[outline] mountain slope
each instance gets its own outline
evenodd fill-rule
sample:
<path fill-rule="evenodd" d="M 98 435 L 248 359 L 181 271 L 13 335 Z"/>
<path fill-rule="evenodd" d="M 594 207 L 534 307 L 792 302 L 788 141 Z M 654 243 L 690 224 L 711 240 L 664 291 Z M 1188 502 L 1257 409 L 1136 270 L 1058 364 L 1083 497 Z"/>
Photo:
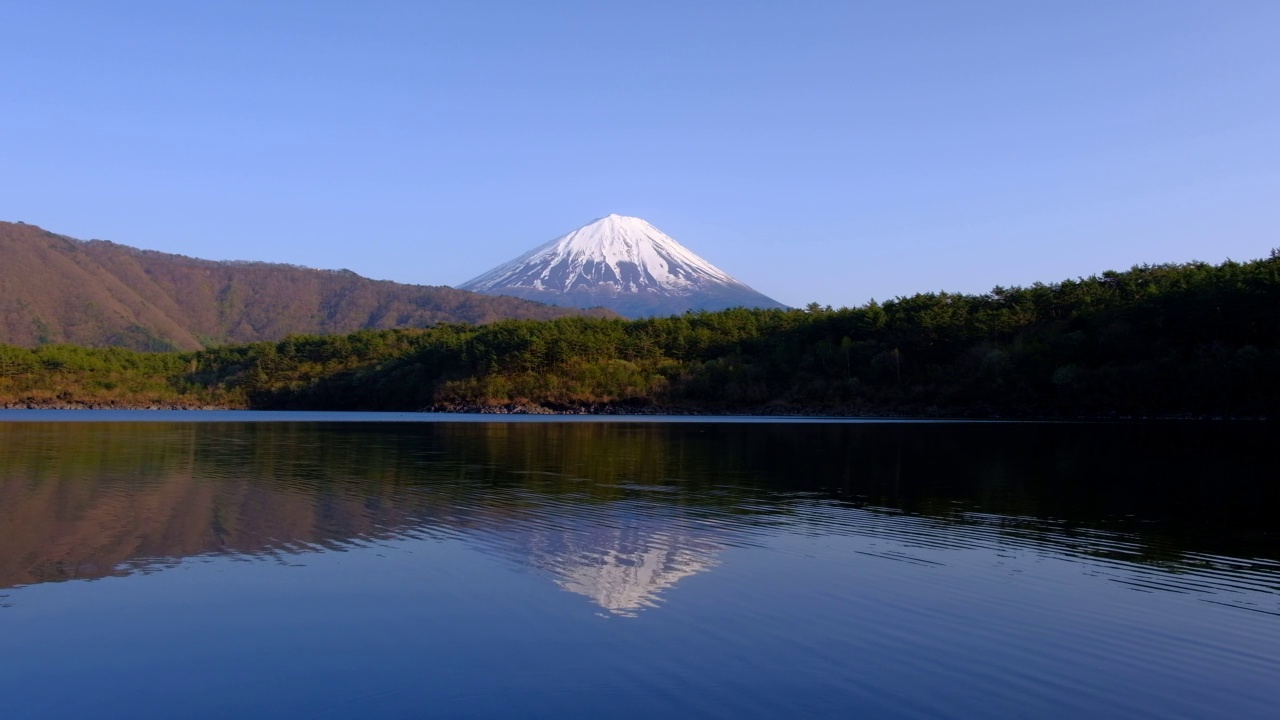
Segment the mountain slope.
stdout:
<path fill-rule="evenodd" d="M 643 219 L 612 214 L 588 224 L 460 285 L 460 289 L 495 295 L 507 295 L 580 308 L 602 306 L 631 317 L 676 314 L 689 310 L 716 310 L 735 307 L 785 308 L 782 304 L 750 288 L 697 255 Z"/>
<path fill-rule="evenodd" d="M 501 319 L 547 319 L 581 313 L 507 297 L 485 296 L 446 287 L 420 286 L 370 280 L 349 271 L 316 270 L 288 265 L 251 262 L 216 262 L 133 248 L 106 241 L 79 241 L 26 224 L 0 222 L 0 343 L 28 346 L 52 343 L 156 349 L 192 349 L 215 344 L 278 339 L 293 333 L 320 334 L 346 333 L 369 328 L 418 327 L 443 322 L 483 323 Z"/>

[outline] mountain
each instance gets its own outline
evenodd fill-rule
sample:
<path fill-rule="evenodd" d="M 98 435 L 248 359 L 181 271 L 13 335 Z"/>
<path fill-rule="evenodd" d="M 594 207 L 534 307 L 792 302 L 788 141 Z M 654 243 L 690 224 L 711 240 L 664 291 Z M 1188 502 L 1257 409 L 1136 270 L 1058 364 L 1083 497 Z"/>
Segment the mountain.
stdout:
<path fill-rule="evenodd" d="M 22 223 L 0 222 L 0 343 L 28 346 L 50 343 L 126 347 L 149 350 L 192 349 L 218 344 L 280 339 L 290 334 L 336 334 L 371 328 L 418 327 L 444 322 L 483 323 L 501 319 L 547 319 L 583 313 L 513 298 L 481 295 L 447 287 L 409 285 L 368 279 L 347 270 L 317 270 L 289 265 L 254 262 L 217 262 L 133 248 L 106 241 L 80 241 Z"/>
<path fill-rule="evenodd" d="M 717 310 L 733 307 L 785 308 L 786 306 L 752 289 L 706 261 L 643 219 L 613 214 L 594 221 L 460 285 L 460 289 L 493 295 L 507 295 L 558 305 L 582 308 L 602 306 L 629 317 L 679 314 L 689 310 Z"/>

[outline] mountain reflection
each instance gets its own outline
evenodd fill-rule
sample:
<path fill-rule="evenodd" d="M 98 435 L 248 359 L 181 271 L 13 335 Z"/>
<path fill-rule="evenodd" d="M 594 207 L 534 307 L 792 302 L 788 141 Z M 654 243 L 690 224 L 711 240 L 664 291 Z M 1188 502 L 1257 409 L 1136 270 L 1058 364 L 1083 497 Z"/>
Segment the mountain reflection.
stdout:
<path fill-rule="evenodd" d="M 627 527 L 597 527 L 588 532 L 536 531 L 512 536 L 512 548 L 514 557 L 549 573 L 563 589 L 585 596 L 602 608 L 616 614 L 631 615 L 644 608 L 654 606 L 660 593 L 684 578 L 713 568 L 717 563 L 716 556 L 724 547 L 711 540 L 664 529 L 661 523 L 650 519 Z"/>
<path fill-rule="evenodd" d="M 681 527 L 679 504 L 628 501 L 650 482 L 661 486 L 667 465 L 651 433 L 588 433 L 569 437 L 543 431 L 533 436 L 500 425 L 421 433 L 418 426 L 387 434 L 364 426 L 345 433 L 326 426 L 256 425 L 66 425 L 9 425 L 1 438 L 5 461 L 0 479 L 0 587 L 124 574 L 206 554 L 270 556 L 344 547 L 355 543 L 408 537 L 468 537 L 472 545 L 545 571 L 564 589 L 586 596 L 609 611 L 626 615 L 655 602 L 657 594 L 682 578 L 714 566 L 719 547 L 713 535 Z M 557 467 L 572 470 L 569 474 L 539 470 L 530 475 L 523 467 Z"/>
<path fill-rule="evenodd" d="M 1180 571 L 1203 567 L 1207 552 L 1274 560 L 1277 491 L 1273 431 L 1260 426 L 990 425 L 783 425 L 574 423 L 410 424 L 395 425 L 262 423 L 178 424 L 0 423 L 0 587 L 127 574 L 202 555 L 282 556 L 405 537 L 455 539 L 547 574 L 563 589 L 584 596 L 608 612 L 627 615 L 655 605 L 681 579 L 716 568 L 726 547 L 752 544 L 778 528 L 809 533 L 867 534 L 935 544 L 961 542 L 963 528 L 985 527 L 989 542 L 1016 543 L 1056 554 L 1099 556 Z"/>

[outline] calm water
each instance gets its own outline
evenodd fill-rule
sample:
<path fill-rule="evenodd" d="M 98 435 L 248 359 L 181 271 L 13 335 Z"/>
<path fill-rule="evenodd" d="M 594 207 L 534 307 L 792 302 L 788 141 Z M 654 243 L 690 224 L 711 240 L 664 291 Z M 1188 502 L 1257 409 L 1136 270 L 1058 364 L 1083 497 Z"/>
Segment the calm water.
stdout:
<path fill-rule="evenodd" d="M 1114 424 L 663 422 L 439 422 L 316 422 L 324 416 L 154 415 L 187 422 L 64 422 L 103 415 L 0 414 L 0 718 L 849 717 L 911 718 L 1276 718 L 1280 688 L 1280 433 L 1257 424 Z"/>

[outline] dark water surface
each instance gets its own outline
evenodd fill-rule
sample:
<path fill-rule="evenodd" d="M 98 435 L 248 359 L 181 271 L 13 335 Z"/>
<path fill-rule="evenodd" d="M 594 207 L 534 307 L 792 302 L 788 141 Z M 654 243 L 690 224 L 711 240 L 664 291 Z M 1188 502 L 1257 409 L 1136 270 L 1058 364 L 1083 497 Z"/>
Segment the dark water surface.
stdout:
<path fill-rule="evenodd" d="M 62 422 L 103 416 L 5 413 L 0 421 L 0 718 L 850 717 L 919 718 L 1276 718 L 1280 702 L 1280 434 L 1269 424 L 1117 424 L 666 422 L 279 422 L 241 414 L 206 416 L 223 422 Z"/>

